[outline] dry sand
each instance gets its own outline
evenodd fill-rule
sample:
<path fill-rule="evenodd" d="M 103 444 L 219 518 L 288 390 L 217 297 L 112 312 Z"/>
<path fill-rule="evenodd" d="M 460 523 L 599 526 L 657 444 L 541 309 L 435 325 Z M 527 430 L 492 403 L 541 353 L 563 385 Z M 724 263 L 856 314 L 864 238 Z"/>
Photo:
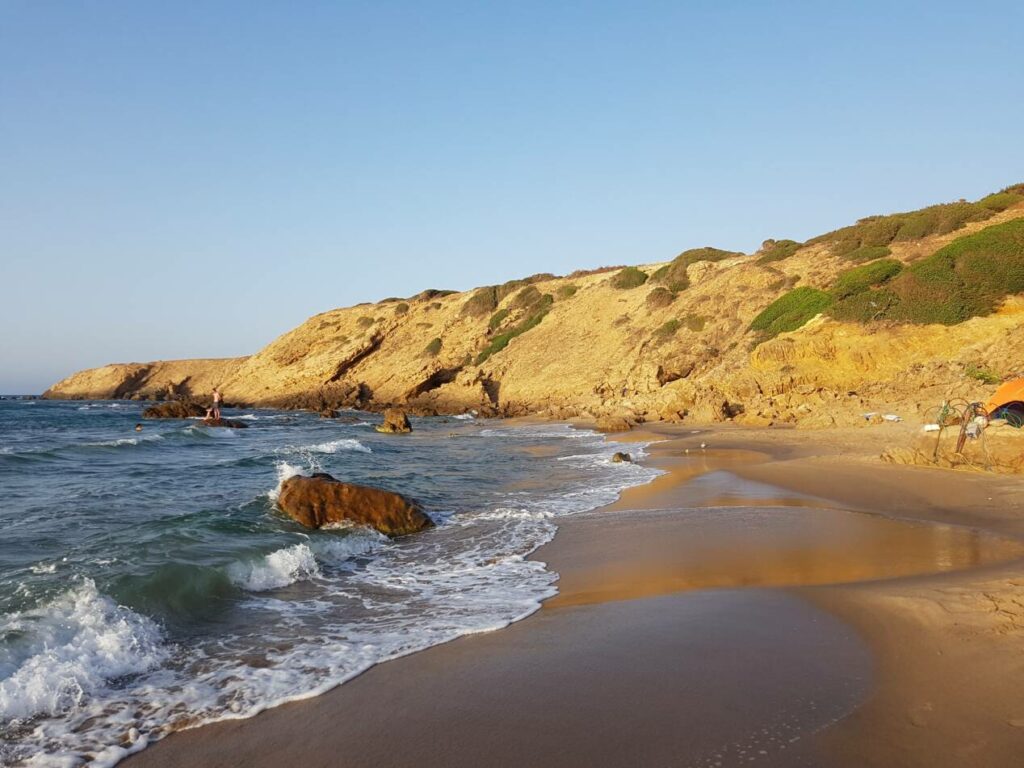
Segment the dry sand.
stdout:
<path fill-rule="evenodd" d="M 468 637 L 378 667 L 321 697 L 273 709 L 250 720 L 217 724 L 175 734 L 128 761 L 129 766 L 717 766 L 1020 766 L 1024 760 L 1024 563 L 1024 481 L 1016 478 L 889 466 L 874 458 L 902 427 L 888 424 L 878 428 L 814 433 L 774 430 L 664 428 L 628 434 L 623 440 L 666 439 L 651 448 L 651 463 L 670 471 L 649 486 L 628 491 L 611 507 L 564 521 L 555 540 L 535 554 L 561 574 L 560 593 L 532 617 L 500 632 Z"/>

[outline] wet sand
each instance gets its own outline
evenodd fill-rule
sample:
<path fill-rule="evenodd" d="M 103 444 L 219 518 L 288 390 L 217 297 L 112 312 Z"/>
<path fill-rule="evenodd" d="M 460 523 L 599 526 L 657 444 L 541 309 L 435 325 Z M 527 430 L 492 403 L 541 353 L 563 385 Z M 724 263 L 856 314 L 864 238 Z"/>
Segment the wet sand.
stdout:
<path fill-rule="evenodd" d="M 563 521 L 556 539 L 534 555 L 561 574 L 560 593 L 531 618 L 499 632 L 469 637 L 385 664 L 318 698 L 279 707 L 249 720 L 221 723 L 175 734 L 127 761 L 129 766 L 524 766 L 736 766 L 749 764 L 787 766 L 1018 766 L 1024 751 L 1024 695 L 1018 691 L 1024 665 L 1022 482 L 1012 478 L 890 467 L 870 458 L 886 435 L 878 431 L 803 433 L 768 430 L 691 431 L 664 427 L 623 436 L 628 441 L 671 438 L 652 447 L 651 463 L 670 472 L 648 486 L 629 490 L 611 507 Z"/>

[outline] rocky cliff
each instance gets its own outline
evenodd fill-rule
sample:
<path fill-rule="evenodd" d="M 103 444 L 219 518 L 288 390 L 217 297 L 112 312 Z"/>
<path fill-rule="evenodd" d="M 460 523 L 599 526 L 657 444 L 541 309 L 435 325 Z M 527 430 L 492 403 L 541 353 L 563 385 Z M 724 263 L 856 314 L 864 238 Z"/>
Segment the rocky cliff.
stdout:
<path fill-rule="evenodd" d="M 46 392 L 48 398 L 161 398 L 205 394 L 219 384 L 229 402 L 286 407 L 358 406 L 371 409 L 399 403 L 419 412 L 479 412 L 504 415 L 623 415 L 631 419 L 794 423 L 810 426 L 860 422 L 865 411 L 897 412 L 907 418 L 948 397 L 982 399 L 996 379 L 1024 369 L 1024 299 L 1024 193 L 1024 187 L 1013 187 L 973 203 L 954 203 L 903 214 L 869 218 L 806 243 L 768 240 L 758 253 L 746 255 L 706 248 L 685 252 L 671 262 L 577 273 L 563 277 L 541 275 L 466 292 L 425 291 L 414 297 L 333 310 L 314 316 L 249 358 L 113 365 L 74 374 Z"/>

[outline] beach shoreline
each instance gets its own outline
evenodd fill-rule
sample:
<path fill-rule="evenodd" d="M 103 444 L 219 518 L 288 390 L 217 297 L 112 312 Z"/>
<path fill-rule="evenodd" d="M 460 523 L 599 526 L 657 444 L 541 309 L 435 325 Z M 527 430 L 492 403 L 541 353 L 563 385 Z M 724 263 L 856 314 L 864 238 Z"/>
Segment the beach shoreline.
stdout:
<path fill-rule="evenodd" d="M 630 488 L 609 507 L 561 520 L 558 535 L 532 555 L 560 574 L 559 591 L 538 613 L 499 632 L 470 636 L 380 665 L 320 697 L 279 707 L 248 720 L 221 722 L 174 734 L 127 760 L 128 766 L 279 765 L 284 759 L 310 765 L 742 765 L 879 765 L 1011 765 L 1024 747 L 1024 700 L 1014 688 L 1022 662 L 1018 646 L 1024 613 L 1014 591 L 1024 580 L 1024 506 L 1016 500 L 1024 484 L 1019 478 L 889 466 L 873 457 L 905 427 L 814 432 L 654 425 L 611 437 L 625 443 L 654 440 L 647 462 L 667 472 L 649 485 Z M 921 558 L 892 570 L 890 542 L 919 542 Z M 774 532 L 758 552 L 759 537 L 742 537 L 721 524 L 737 515 L 746 529 L 754 522 Z M 835 542 L 851 536 L 863 544 L 857 569 L 837 561 Z M 743 583 L 715 582 L 744 566 Z M 743 554 L 737 559 L 718 557 L 722 544 Z M 966 695 L 957 692 L 973 678 L 985 681 Z M 808 520 L 821 528 L 807 539 Z M 929 551 L 940 566 L 927 569 Z M 726 510 L 717 516 L 693 510 Z M 772 549 L 785 557 L 763 558 Z"/>

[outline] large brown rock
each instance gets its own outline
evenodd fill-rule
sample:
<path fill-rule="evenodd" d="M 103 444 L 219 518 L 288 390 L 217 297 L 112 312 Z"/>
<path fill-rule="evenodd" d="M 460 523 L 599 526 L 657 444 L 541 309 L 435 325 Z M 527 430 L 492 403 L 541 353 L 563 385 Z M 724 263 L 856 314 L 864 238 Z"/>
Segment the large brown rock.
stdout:
<path fill-rule="evenodd" d="M 620 416 L 602 416 L 597 418 L 596 423 L 596 429 L 603 432 L 610 432 L 629 431 L 632 427 L 630 421 L 625 418 Z"/>
<path fill-rule="evenodd" d="M 203 426 L 219 428 L 243 429 L 248 427 L 247 423 L 226 419 L 215 419 L 211 418 L 202 420 Z"/>
<path fill-rule="evenodd" d="M 192 400 L 175 400 L 148 407 L 143 412 L 142 416 L 147 419 L 166 418 L 177 418 L 181 419 L 206 415 L 206 407 Z"/>
<path fill-rule="evenodd" d="M 386 433 L 408 433 L 412 431 L 411 425 L 405 412 L 399 409 L 389 408 L 384 411 L 384 422 L 380 425 L 376 426 L 376 431 Z"/>
<path fill-rule="evenodd" d="M 372 527 L 384 534 L 393 537 L 416 532 L 432 526 L 432 522 L 415 501 L 399 494 L 371 487 L 342 482 L 325 473 L 317 473 L 310 477 L 296 476 L 283 481 L 277 503 L 278 507 L 287 515 L 308 528 L 319 528 L 326 524 L 348 521 Z"/>

